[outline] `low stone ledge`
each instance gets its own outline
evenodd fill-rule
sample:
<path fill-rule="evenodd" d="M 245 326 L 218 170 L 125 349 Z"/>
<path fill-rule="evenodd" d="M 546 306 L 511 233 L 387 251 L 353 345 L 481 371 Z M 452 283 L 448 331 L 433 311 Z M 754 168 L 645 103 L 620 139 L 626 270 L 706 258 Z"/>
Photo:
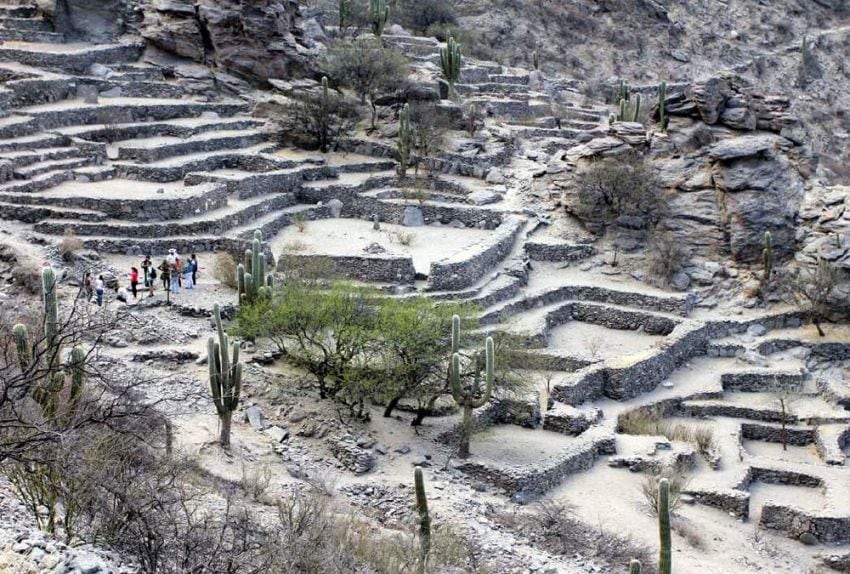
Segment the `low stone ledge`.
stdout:
<path fill-rule="evenodd" d="M 811 428 L 799 427 L 786 427 L 784 430 L 781 426 L 746 422 L 741 424 L 741 438 L 748 440 L 755 440 L 774 443 L 786 443 L 795 446 L 805 447 L 815 443 L 816 435 L 815 430 Z"/>
<path fill-rule="evenodd" d="M 512 248 L 524 224 L 520 218 L 510 217 L 504 221 L 496 230 L 493 235 L 480 244 L 452 257 L 432 263 L 429 272 L 429 282 L 428 289 L 433 290 L 456 290 L 469 287 L 474 284 L 506 257 Z M 472 255 L 467 254 L 472 251 Z"/>
<path fill-rule="evenodd" d="M 603 414 L 601 409 L 593 407 L 579 409 L 569 405 L 563 404 L 558 404 L 553 408 L 549 410 L 545 413 L 543 424 L 543 429 L 573 436 L 578 436 L 602 420 Z"/>
<path fill-rule="evenodd" d="M 724 391 L 744 393 L 773 392 L 787 391 L 792 392 L 800 392 L 807 377 L 801 373 L 769 371 L 752 371 L 748 372 L 722 373 L 721 378 L 721 383 Z"/>
<path fill-rule="evenodd" d="M 295 260 L 299 265 L 308 262 L 316 262 L 321 265 L 327 265 L 335 275 L 367 282 L 392 283 L 401 283 L 408 284 L 413 283 L 415 276 L 415 270 L 412 258 L 408 257 L 380 255 L 365 256 L 338 256 L 302 254 L 294 253 L 280 258 L 279 265 Z"/>
<path fill-rule="evenodd" d="M 558 262 L 577 261 L 593 256 L 596 251 L 592 245 L 586 244 L 575 244 L 560 242 L 529 241 L 525 243 L 524 248 L 530 259 L 538 261 Z"/>
<path fill-rule="evenodd" d="M 701 504 L 719 509 L 741 519 L 746 519 L 749 515 L 749 509 L 750 493 L 735 489 L 713 489 L 709 490 L 695 489 L 688 489 L 683 493 L 693 496 L 695 500 Z"/>
<path fill-rule="evenodd" d="M 760 525 L 767 529 L 783 532 L 790 537 L 798 539 L 805 534 L 813 535 L 819 543 L 843 544 L 850 543 L 850 517 L 838 517 L 818 515 L 794 506 L 777 504 L 772 502 L 766 502 L 762 507 Z"/>

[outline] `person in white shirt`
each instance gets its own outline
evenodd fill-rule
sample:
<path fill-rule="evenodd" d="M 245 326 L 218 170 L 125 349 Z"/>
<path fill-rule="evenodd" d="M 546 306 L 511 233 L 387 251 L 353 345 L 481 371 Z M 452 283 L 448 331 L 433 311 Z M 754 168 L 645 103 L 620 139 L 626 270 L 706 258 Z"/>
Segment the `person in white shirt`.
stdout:
<path fill-rule="evenodd" d="M 97 305 L 102 308 L 103 301 L 104 287 L 104 283 L 103 276 L 100 274 L 95 282 L 95 292 L 97 300 Z"/>

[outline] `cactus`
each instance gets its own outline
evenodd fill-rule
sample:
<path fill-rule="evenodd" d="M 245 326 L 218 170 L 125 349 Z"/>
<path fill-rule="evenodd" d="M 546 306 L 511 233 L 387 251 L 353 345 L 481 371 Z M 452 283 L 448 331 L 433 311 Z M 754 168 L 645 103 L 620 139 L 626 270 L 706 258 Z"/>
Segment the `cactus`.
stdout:
<path fill-rule="evenodd" d="M 533 69 L 535 70 L 539 70 L 539 53 L 536 49 L 532 51 L 532 61 Z"/>
<path fill-rule="evenodd" d="M 462 57 L 461 46 L 455 41 L 453 37 L 449 37 L 446 43 L 446 48 L 441 48 L 440 55 L 441 67 L 443 75 L 449 86 L 449 95 L 453 94 L 454 84 L 459 80 L 462 62 Z"/>
<path fill-rule="evenodd" d="M 659 481 L 658 506 L 659 534 L 660 538 L 659 559 L 659 563 L 658 570 L 659 574 L 671 574 L 672 570 L 671 557 L 671 533 L 670 520 L 669 497 L 669 482 L 665 477 Z"/>
<path fill-rule="evenodd" d="M 629 567 L 629 574 L 641 574 L 642 566 L 641 562 L 636 559 L 631 559 Z"/>
<path fill-rule="evenodd" d="M 272 290 L 274 286 L 274 278 L 273 273 L 267 273 L 267 267 L 265 255 L 262 248 L 262 234 L 261 230 L 255 230 L 251 248 L 245 251 L 243 263 L 237 266 L 237 276 L 238 302 L 252 304 L 261 298 L 270 296 Z"/>
<path fill-rule="evenodd" d="M 351 13 L 351 5 L 350 7 L 351 0 L 338 0 L 338 26 L 340 34 L 344 34 L 344 31 L 347 26 L 352 14 Z"/>
<path fill-rule="evenodd" d="M 397 149 L 399 156 L 398 174 L 402 178 L 406 177 L 406 172 L 410 159 L 411 152 L 413 145 L 414 135 L 410 120 L 410 112 L 409 105 L 406 103 L 399 114 L 399 125 L 397 139 Z"/>
<path fill-rule="evenodd" d="M 389 6 L 387 6 L 386 0 L 371 0 L 369 13 L 373 32 L 376 37 L 380 38 L 389 19 Z"/>
<path fill-rule="evenodd" d="M 373 214 L 372 217 L 373 226 L 373 230 L 378 231 L 380 231 L 380 225 L 379 218 L 377 214 Z"/>
<path fill-rule="evenodd" d="M 218 338 L 210 336 L 207 343 L 210 385 L 214 403 L 221 423 L 220 438 L 220 445 L 226 448 L 230 446 L 230 431 L 232 414 L 238 406 L 241 388 L 242 365 L 239 361 L 239 346 L 237 342 L 232 342 L 232 352 L 229 339 L 223 328 L 219 305 L 215 303 L 213 311 Z"/>
<path fill-rule="evenodd" d="M 766 231 L 764 234 L 764 246 L 762 254 L 763 258 L 763 267 L 764 269 L 763 282 L 766 283 L 770 281 L 772 275 L 773 267 L 772 237 L 770 232 Z"/>
<path fill-rule="evenodd" d="M 15 339 L 17 354 L 20 368 L 22 372 L 25 372 L 29 367 L 32 360 L 32 355 L 29 340 L 28 328 L 22 324 L 16 324 L 13 328 L 13 335 Z"/>
<path fill-rule="evenodd" d="M 659 83 L 658 92 L 658 103 L 659 123 L 662 133 L 666 133 L 669 123 L 669 117 L 666 112 L 666 103 L 667 85 L 665 80 Z"/>
<path fill-rule="evenodd" d="M 457 404 L 463 409 L 463 417 L 458 452 L 459 458 L 467 458 L 470 454 L 469 446 L 473 423 L 472 411 L 487 404 L 492 396 L 494 377 L 494 343 L 491 336 L 486 339 L 484 356 L 479 352 L 474 355 L 473 362 L 475 368 L 473 384 L 470 389 L 463 389 L 461 382 L 461 369 L 459 348 L 460 326 L 460 316 L 454 315 L 452 321 L 452 332 L 451 337 L 452 355 L 449 373 L 452 396 Z M 482 368 L 484 376 L 484 389 L 481 393 L 481 380 Z"/>
<path fill-rule="evenodd" d="M 632 97 L 630 85 L 621 79 L 617 93 L 617 100 L 619 108 L 617 113 L 612 115 L 608 122 L 612 120 L 623 122 L 638 122 L 641 104 L 641 97 L 639 93 Z"/>
<path fill-rule="evenodd" d="M 421 553 L 418 571 L 419 574 L 423 574 L 426 568 L 428 556 L 430 552 L 431 536 L 431 523 L 424 483 L 422 468 L 417 466 L 414 471 L 416 502 L 416 507 L 419 518 L 419 528 L 421 548 Z"/>

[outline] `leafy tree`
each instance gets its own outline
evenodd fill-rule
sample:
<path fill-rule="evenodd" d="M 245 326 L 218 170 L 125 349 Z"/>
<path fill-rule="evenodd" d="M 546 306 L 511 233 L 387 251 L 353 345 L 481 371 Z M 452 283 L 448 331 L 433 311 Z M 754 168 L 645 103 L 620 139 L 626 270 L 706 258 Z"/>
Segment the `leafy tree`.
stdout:
<path fill-rule="evenodd" d="M 280 121 L 284 137 L 300 146 L 311 149 L 318 149 L 323 153 L 337 149 L 339 141 L 351 132 L 359 120 L 357 105 L 338 92 L 329 88 L 327 79 L 323 78 L 322 85 L 319 89 L 307 91 L 293 96 L 292 102 L 288 104 Z"/>
<path fill-rule="evenodd" d="M 406 80 L 408 69 L 408 61 L 399 52 L 387 47 L 377 38 L 371 37 L 336 42 L 325 58 L 322 66 L 329 78 L 339 85 L 351 89 L 359 98 L 362 105 L 369 104 L 371 111 L 371 129 L 375 128 L 377 113 L 376 99 L 380 96 L 402 89 Z"/>
<path fill-rule="evenodd" d="M 380 303 L 377 313 L 376 329 L 380 340 L 380 359 L 386 375 L 381 391 L 387 401 L 383 415 L 389 418 L 401 400 L 410 399 L 416 403 L 418 415 L 427 413 L 433 405 L 432 399 L 446 394 L 446 361 L 451 349 L 450 337 L 452 317 L 456 313 L 471 321 L 472 307 L 451 303 L 436 305 L 433 301 L 423 297 L 414 297 L 403 299 L 386 299 Z"/>

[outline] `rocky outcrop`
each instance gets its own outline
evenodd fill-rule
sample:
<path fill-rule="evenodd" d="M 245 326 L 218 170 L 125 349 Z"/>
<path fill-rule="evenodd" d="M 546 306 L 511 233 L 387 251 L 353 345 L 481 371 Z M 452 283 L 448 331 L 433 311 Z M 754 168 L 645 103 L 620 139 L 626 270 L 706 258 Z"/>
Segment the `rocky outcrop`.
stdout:
<path fill-rule="evenodd" d="M 285 78 L 309 73 L 312 62 L 322 49 L 323 30 L 315 19 L 303 17 L 297 0 L 38 0 L 40 9 L 51 18 L 57 30 L 72 38 L 101 42 L 114 40 L 124 33 L 139 34 L 152 45 L 165 51 L 222 69 L 263 85 L 271 78 Z"/>

